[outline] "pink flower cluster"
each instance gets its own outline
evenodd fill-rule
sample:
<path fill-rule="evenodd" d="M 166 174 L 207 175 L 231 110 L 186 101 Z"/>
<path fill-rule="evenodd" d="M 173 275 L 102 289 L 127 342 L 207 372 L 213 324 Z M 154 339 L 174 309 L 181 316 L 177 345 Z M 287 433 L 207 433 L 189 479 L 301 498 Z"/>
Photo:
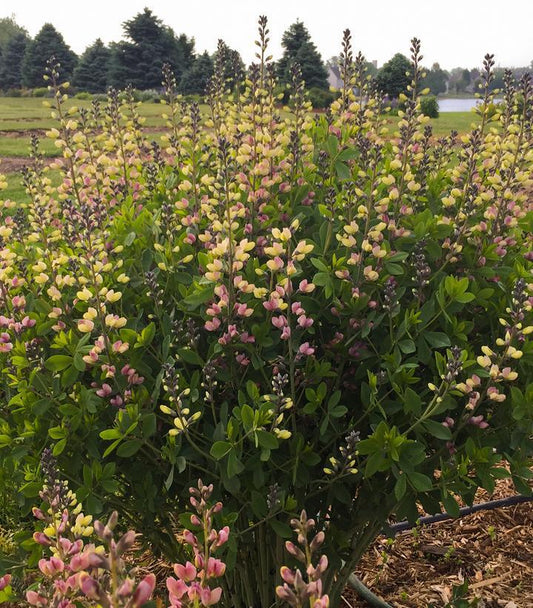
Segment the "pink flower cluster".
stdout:
<path fill-rule="evenodd" d="M 197 488 L 190 488 L 190 502 L 196 512 L 190 517 L 191 525 L 202 528 L 202 536 L 200 537 L 189 530 L 184 531 L 182 536 L 185 543 L 192 548 L 194 556 L 194 563 L 187 561 L 185 565 L 177 564 L 173 567 L 177 578 L 168 577 L 166 583 L 172 607 L 179 608 L 191 606 L 198 606 L 198 602 L 203 606 L 212 606 L 220 600 L 222 592 L 222 587 L 212 587 L 208 582 L 224 575 L 226 568 L 225 563 L 211 555 L 227 542 L 229 535 L 229 529 L 227 525 L 218 531 L 213 528 L 213 516 L 222 510 L 222 503 L 218 502 L 209 507 L 208 502 L 213 490 L 213 485 L 205 486 L 200 479 Z"/>

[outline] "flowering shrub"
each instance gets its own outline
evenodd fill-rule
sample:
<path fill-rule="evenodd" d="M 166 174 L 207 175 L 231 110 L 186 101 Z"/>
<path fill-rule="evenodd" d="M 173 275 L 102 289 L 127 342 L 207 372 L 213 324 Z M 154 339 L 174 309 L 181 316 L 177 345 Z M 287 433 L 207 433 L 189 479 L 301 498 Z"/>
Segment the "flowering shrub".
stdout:
<path fill-rule="evenodd" d="M 345 582 L 363 552 L 391 516 L 417 518 L 418 510 L 458 512 L 457 495 L 470 502 L 478 485 L 491 490 L 495 479 L 508 473 L 496 464 L 507 457 L 516 489 L 527 492 L 533 419 L 532 324 L 532 87 L 528 75 L 515 84 L 508 75 L 502 106 L 491 105 L 492 56 L 485 57 L 479 124 L 459 141 L 456 134 L 437 140 L 419 109 L 420 46 L 413 40 L 411 92 L 395 133 L 389 133 L 381 96 L 364 72 L 364 57 L 352 55 L 349 31 L 345 33 L 341 63 L 344 89 L 325 115 L 312 116 L 297 65 L 294 69 L 289 112 L 277 107 L 274 68 L 268 57 L 266 20 L 260 19 L 258 64 L 251 66 L 239 97 L 229 95 L 219 65 L 210 85 L 207 110 L 179 99 L 171 72 L 165 71 L 167 136 L 162 146 L 146 142 L 134 97 L 110 91 L 107 103 L 94 102 L 91 111 L 65 108 L 66 91 L 53 64 L 49 75 L 58 127 L 47 133 L 62 151 L 60 185 L 53 186 L 35 145 L 32 165 L 24 172 L 28 203 L 2 202 L 0 290 L 4 314 L 0 315 L 3 405 L 0 411 L 0 460 L 23 515 L 28 512 L 41 486 L 38 457 L 47 444 L 91 515 L 118 513 L 156 551 L 181 564 L 182 582 L 200 592 L 211 571 L 221 575 L 221 606 L 269 606 L 275 601 L 284 541 L 293 534 L 288 522 L 305 510 L 326 537 L 321 549 L 330 565 L 321 575 L 320 593 L 337 606 Z M 231 527 L 224 567 L 208 565 L 213 545 L 197 547 L 199 564 L 188 565 L 171 514 L 188 496 L 189 481 L 201 475 L 226 506 L 216 525 Z M 185 588 L 176 582 L 170 590 L 178 602 Z"/>

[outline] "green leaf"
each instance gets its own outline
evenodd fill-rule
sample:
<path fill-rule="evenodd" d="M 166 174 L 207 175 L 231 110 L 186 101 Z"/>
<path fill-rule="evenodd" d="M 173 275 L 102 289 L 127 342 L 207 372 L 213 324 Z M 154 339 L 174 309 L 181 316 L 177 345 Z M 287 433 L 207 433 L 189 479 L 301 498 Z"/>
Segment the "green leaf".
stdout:
<path fill-rule="evenodd" d="M 358 153 L 356 149 L 352 148 L 346 148 L 338 154 L 337 158 L 342 161 L 345 161 L 352 160 L 357 157 Z"/>
<path fill-rule="evenodd" d="M 255 427 L 254 420 L 254 411 L 249 405 L 245 404 L 241 408 L 240 413 L 243 424 L 246 431 L 250 430 Z"/>
<path fill-rule="evenodd" d="M 428 344 L 434 348 L 443 348 L 451 346 L 450 339 L 448 335 L 442 332 L 433 332 L 425 331 L 423 335 Z"/>
<path fill-rule="evenodd" d="M 229 453 L 227 464 L 227 474 L 229 478 L 235 477 L 240 474 L 244 470 L 244 466 L 238 457 L 235 449 L 232 448 Z"/>
<path fill-rule="evenodd" d="M 54 426 L 56 427 L 51 427 L 48 431 L 49 436 L 53 439 L 57 440 L 62 439 L 66 437 L 67 433 L 66 429 L 60 426 Z"/>
<path fill-rule="evenodd" d="M 404 409 L 406 413 L 413 413 L 418 416 L 422 410 L 422 401 L 419 395 L 412 388 L 406 388 L 404 395 Z"/>
<path fill-rule="evenodd" d="M 398 345 L 400 349 L 404 354 L 408 354 L 412 353 L 416 351 L 416 346 L 413 340 L 411 339 L 403 339 L 398 342 Z"/>
<path fill-rule="evenodd" d="M 415 489 L 420 492 L 427 492 L 431 490 L 433 486 L 432 480 L 427 476 L 421 473 L 413 471 L 408 471 L 407 474 L 411 483 Z"/>
<path fill-rule="evenodd" d="M 107 440 L 122 438 L 122 434 L 119 429 L 115 428 L 111 429 L 107 429 L 103 431 L 101 431 L 99 435 L 102 439 Z"/>
<path fill-rule="evenodd" d="M 72 356 L 66 355 L 53 355 L 45 361 L 45 366 L 48 370 L 53 371 L 61 371 L 65 369 L 71 365 L 73 361 Z"/>
<path fill-rule="evenodd" d="M 177 352 L 181 359 L 187 363 L 194 365 L 198 365 L 203 367 L 205 364 L 201 357 L 194 351 L 188 348 L 180 348 Z"/>
<path fill-rule="evenodd" d="M 77 352 L 74 356 L 73 361 L 73 365 L 76 370 L 80 372 L 84 372 L 86 368 L 86 364 L 83 359 L 83 355 L 81 353 Z"/>
<path fill-rule="evenodd" d="M 407 487 L 406 474 L 401 474 L 398 478 L 395 485 L 394 490 L 395 496 L 398 503 L 402 499 L 405 494 Z"/>
<path fill-rule="evenodd" d="M 277 536 L 288 539 L 293 537 L 293 531 L 290 526 L 285 523 L 275 519 L 270 519 L 269 524 L 275 532 Z"/>
<path fill-rule="evenodd" d="M 119 446 L 117 450 L 117 455 L 125 458 L 129 457 L 133 455 L 140 449 L 142 445 L 142 441 L 138 439 L 133 439 L 126 441 Z"/>
<path fill-rule="evenodd" d="M 269 432 L 262 430 L 256 430 L 255 434 L 258 440 L 259 445 L 264 448 L 271 450 L 279 448 L 279 442 L 277 438 Z"/>
<path fill-rule="evenodd" d="M 386 271 L 391 275 L 395 276 L 399 276 L 404 274 L 404 269 L 401 265 L 390 262 L 386 262 L 384 266 Z"/>
<path fill-rule="evenodd" d="M 150 413 L 145 416 L 142 423 L 143 431 L 143 437 L 148 438 L 155 434 L 156 430 L 157 419 L 155 413 Z"/>
<path fill-rule="evenodd" d="M 130 246 L 134 241 L 136 237 L 137 236 L 135 232 L 131 232 L 125 237 L 124 241 L 124 245 L 126 246 Z"/>
<path fill-rule="evenodd" d="M 337 174 L 338 178 L 342 180 L 347 180 L 351 179 L 352 175 L 350 169 L 347 165 L 342 162 L 338 161 L 339 162 L 335 162 L 335 167 Z"/>
<path fill-rule="evenodd" d="M 436 421 L 432 420 L 425 420 L 422 424 L 425 429 L 433 436 L 438 439 L 445 440 L 449 440 L 453 437 L 449 428 Z"/>
<path fill-rule="evenodd" d="M 451 494 L 448 494 L 442 498 L 442 502 L 445 509 L 447 513 L 453 517 L 460 517 L 460 508 L 458 504 L 454 498 Z"/>
<path fill-rule="evenodd" d="M 457 295 L 454 299 L 456 301 L 462 303 L 466 303 L 470 302 L 474 300 L 476 296 L 473 294 L 469 292 L 465 292 L 465 293 Z"/>
<path fill-rule="evenodd" d="M 196 288 L 194 292 L 189 295 L 182 301 L 185 307 L 191 310 L 195 309 L 212 298 L 214 293 L 214 287 L 215 286 L 211 285 L 203 288 Z"/>
<path fill-rule="evenodd" d="M 64 450 L 66 446 L 67 440 L 68 439 L 64 438 L 56 443 L 53 448 L 52 452 L 54 456 L 59 456 Z"/>
<path fill-rule="evenodd" d="M 156 330 L 155 324 L 152 321 L 148 326 L 143 329 L 137 340 L 135 347 L 136 348 L 143 346 L 149 346 L 155 336 Z"/>
<path fill-rule="evenodd" d="M 230 452 L 232 448 L 232 444 L 226 441 L 216 441 L 212 446 L 210 452 L 211 456 L 217 460 L 220 460 L 226 456 Z"/>

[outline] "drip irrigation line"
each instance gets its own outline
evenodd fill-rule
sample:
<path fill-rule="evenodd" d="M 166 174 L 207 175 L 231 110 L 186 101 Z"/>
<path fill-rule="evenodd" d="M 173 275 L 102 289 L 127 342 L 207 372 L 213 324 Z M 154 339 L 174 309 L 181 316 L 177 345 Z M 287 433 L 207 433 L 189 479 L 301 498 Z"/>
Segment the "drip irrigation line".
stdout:
<path fill-rule="evenodd" d="M 496 509 L 522 503 L 533 501 L 533 496 L 517 495 L 510 497 L 481 503 L 468 507 L 464 507 L 459 510 L 459 517 L 465 516 L 479 511 Z M 354 574 L 351 574 L 347 581 L 349 586 L 365 601 L 374 608 L 392 608 L 392 606 L 376 595 Z M 450 519 L 456 519 L 458 518 L 446 512 L 431 516 L 425 516 L 420 518 L 414 523 L 404 521 L 388 526 L 387 531 L 396 533 L 409 530 L 418 525 L 426 525 Z"/>
<path fill-rule="evenodd" d="M 477 504 L 467 507 L 461 508 L 457 517 L 446 512 L 430 516 L 426 516 L 419 518 L 416 522 L 412 523 L 407 521 L 398 522 L 387 527 L 387 531 L 391 531 L 395 533 L 409 530 L 419 525 L 431 524 L 449 519 L 453 519 L 471 514 L 479 511 L 488 510 L 509 506 L 526 502 L 533 501 L 533 496 L 517 495 L 509 497 Z"/>

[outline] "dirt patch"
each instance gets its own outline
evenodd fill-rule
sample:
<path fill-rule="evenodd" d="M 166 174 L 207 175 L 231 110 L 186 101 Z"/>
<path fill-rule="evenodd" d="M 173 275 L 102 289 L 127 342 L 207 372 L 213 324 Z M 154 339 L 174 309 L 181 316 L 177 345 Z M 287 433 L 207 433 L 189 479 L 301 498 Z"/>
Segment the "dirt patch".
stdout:
<path fill-rule="evenodd" d="M 43 129 L 32 129 L 22 130 L 10 129 L 8 130 L 4 130 L 0 131 L 0 136 L 3 137 L 13 138 L 30 137 L 34 135 L 40 138 L 44 137 L 47 131 Z"/>
<path fill-rule="evenodd" d="M 426 608 L 431 605 L 441 607 L 451 600 L 452 588 L 467 580 L 469 588 L 468 595 L 469 599 L 480 598 L 479 608 L 531 608 L 533 604 L 533 502 L 527 502 L 518 505 L 472 514 L 459 519 L 437 523 L 397 535 L 392 542 L 383 537 L 379 538 L 363 559 L 356 573 L 368 588 L 395 608 Z M 477 503 L 515 494 L 509 481 L 500 481 L 493 496 L 489 496 L 484 492 L 479 492 Z M 364 608 L 369 605 L 350 590 L 346 589 L 344 606 L 355 608 Z"/>
<path fill-rule="evenodd" d="M 15 173 L 19 172 L 26 166 L 30 165 L 31 161 L 28 157 L 0 157 L 0 174 L 4 174 Z M 53 158 L 43 158 L 43 163 L 48 165 L 57 160 Z"/>

